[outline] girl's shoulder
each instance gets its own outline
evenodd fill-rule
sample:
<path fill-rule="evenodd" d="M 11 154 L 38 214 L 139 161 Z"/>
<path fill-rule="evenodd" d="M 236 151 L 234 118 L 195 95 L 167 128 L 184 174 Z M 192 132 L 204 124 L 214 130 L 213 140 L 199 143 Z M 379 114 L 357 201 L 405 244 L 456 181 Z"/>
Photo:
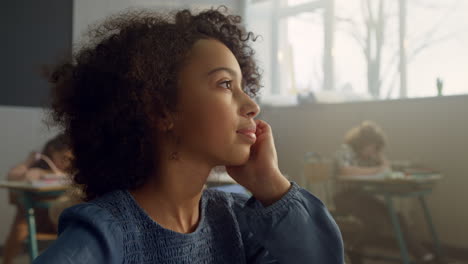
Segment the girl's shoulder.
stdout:
<path fill-rule="evenodd" d="M 117 223 L 116 219 L 109 211 L 104 209 L 93 203 L 88 202 L 76 205 L 66 209 L 62 213 L 59 218 L 58 233 L 60 235 L 70 230 L 84 230 L 87 232 L 99 237 L 106 237 L 121 236 L 122 230 Z"/>
<path fill-rule="evenodd" d="M 203 191 L 203 198 L 206 202 L 206 206 L 214 206 L 219 207 L 219 206 L 232 208 L 238 206 L 243 206 L 251 197 L 245 193 L 237 192 L 232 192 L 228 190 L 224 190 L 215 188 L 209 188 Z"/>
<path fill-rule="evenodd" d="M 131 205 L 129 198 L 125 196 L 125 191 L 117 190 L 106 194 L 91 201 L 78 204 L 64 210 L 60 217 L 59 224 L 59 233 L 62 226 L 64 227 L 70 224 L 71 221 L 78 222 L 86 222 L 93 223 L 98 222 L 117 223 L 122 221 L 133 213 L 132 210 L 134 210 Z"/>
<path fill-rule="evenodd" d="M 123 252 L 125 233 L 122 225 L 118 223 L 115 216 L 108 210 L 92 202 L 86 202 L 71 207 L 64 210 L 59 219 L 58 234 L 58 239 L 40 256 L 36 259 L 34 263 L 83 263 L 83 261 L 87 263 L 122 263 Z"/>

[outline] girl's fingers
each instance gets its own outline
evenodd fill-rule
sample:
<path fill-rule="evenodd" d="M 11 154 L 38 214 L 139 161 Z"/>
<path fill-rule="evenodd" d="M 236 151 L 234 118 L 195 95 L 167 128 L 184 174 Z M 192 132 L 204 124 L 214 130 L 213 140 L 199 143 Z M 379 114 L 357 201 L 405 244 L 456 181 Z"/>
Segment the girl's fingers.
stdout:
<path fill-rule="evenodd" d="M 256 126 L 257 124 L 257 129 L 267 130 L 269 125 L 265 121 L 257 119 L 256 121 L 255 119 Z"/>
<path fill-rule="evenodd" d="M 256 126 L 262 128 L 260 127 L 264 127 L 265 122 L 263 120 L 257 119 L 256 121 L 255 119 Z"/>
<path fill-rule="evenodd" d="M 270 128 L 269 124 L 262 120 L 255 120 L 256 124 L 257 124 L 256 131 L 257 136 L 264 134 L 268 134 L 269 130 L 270 132 Z"/>

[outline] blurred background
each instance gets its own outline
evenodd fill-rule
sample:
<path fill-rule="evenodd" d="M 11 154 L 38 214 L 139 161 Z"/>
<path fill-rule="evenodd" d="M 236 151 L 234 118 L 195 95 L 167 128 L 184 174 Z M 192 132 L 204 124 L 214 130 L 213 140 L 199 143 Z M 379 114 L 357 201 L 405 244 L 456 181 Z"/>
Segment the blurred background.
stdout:
<path fill-rule="evenodd" d="M 162 11 L 183 8 L 190 8 L 198 11 L 220 5 L 228 6 L 230 13 L 241 15 L 248 30 L 260 36 L 254 45 L 256 57 L 263 72 L 263 90 L 258 99 L 262 109 L 260 117 L 272 124 L 281 169 L 289 178 L 308 188 L 327 203 L 326 187 L 320 183 L 314 185 L 305 171 L 307 153 L 315 153 L 323 160 L 332 160 L 347 131 L 365 120 L 376 121 L 388 137 L 384 153 L 388 159 L 431 169 L 444 176 L 431 187 L 431 193 L 426 196 L 426 201 L 444 253 L 451 259 L 456 259 L 461 263 L 468 263 L 468 206 L 468 117 L 468 0 L 200 0 L 196 1 L 128 0 L 16 0 L 2 2 L 0 13 L 1 42 L 0 135 L 0 174 L 5 176 L 11 167 L 23 160 L 33 150 L 39 151 L 46 141 L 58 132 L 44 124 L 48 94 L 47 83 L 40 76 L 41 67 L 68 56 L 77 47 L 89 25 L 98 22 L 107 16 L 130 7 L 150 8 Z M 433 244 L 433 239 L 428 231 L 423 212 L 417 200 L 395 198 L 412 231 L 425 244 Z M 6 238 L 13 220 L 15 208 L 8 202 L 8 190 L 0 187 L 0 245 Z M 395 243 L 394 252 L 398 255 L 398 247 Z"/>

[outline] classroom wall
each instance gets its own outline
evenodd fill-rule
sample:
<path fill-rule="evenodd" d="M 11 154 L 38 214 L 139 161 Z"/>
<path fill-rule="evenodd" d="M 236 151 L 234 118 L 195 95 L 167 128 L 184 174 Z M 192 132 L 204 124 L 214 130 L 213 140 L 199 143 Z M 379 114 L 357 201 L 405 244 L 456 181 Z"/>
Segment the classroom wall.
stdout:
<path fill-rule="evenodd" d="M 364 120 L 373 120 L 379 123 L 387 133 L 389 142 L 387 152 L 389 158 L 396 160 L 411 160 L 423 163 L 441 171 L 446 176 L 436 187 L 428 200 L 430 209 L 433 214 L 434 222 L 438 229 L 442 240 L 448 244 L 457 247 L 468 248 L 468 229 L 466 225 L 468 221 L 468 190 L 468 95 L 460 96 L 358 103 L 336 104 L 324 104 L 295 107 L 271 108 L 263 107 L 261 116 L 272 125 L 279 157 L 280 167 L 284 173 L 294 179 L 298 180 L 302 168 L 301 163 L 304 152 L 312 151 L 317 152 L 330 157 L 342 141 L 344 133 L 351 127 Z M 425 236 L 424 227 L 419 208 L 415 207 L 412 221 L 416 224 L 413 228 Z"/>
<path fill-rule="evenodd" d="M 1 59 L 0 64 L 0 77 L 2 81 L 0 87 L 0 105 L 21 106 L 29 106 L 36 107 L 43 106 L 47 103 L 48 93 L 47 81 L 39 75 L 44 65 L 53 64 L 58 58 L 69 57 L 71 49 L 72 35 L 72 1 L 54 0 L 33 1 L 29 0 L 16 0 L 14 1 L 3 1 L 0 10 L 0 30 L 2 37 L 0 44 Z"/>

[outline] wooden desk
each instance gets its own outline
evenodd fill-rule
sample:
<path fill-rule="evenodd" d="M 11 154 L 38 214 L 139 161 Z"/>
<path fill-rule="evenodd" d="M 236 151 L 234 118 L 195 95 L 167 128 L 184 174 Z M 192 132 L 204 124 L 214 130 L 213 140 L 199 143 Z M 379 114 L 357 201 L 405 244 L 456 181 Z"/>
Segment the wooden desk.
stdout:
<path fill-rule="evenodd" d="M 418 198 L 423 209 L 425 218 L 431 233 L 436 249 L 436 254 L 439 259 L 442 255 L 440 241 L 433 223 L 431 215 L 424 197 L 431 193 L 434 186 L 443 176 L 439 174 L 427 174 L 423 175 L 410 175 L 404 178 L 395 179 L 375 176 L 350 176 L 337 178 L 340 181 L 358 187 L 365 191 L 375 195 L 383 196 L 386 203 L 400 250 L 401 259 L 404 264 L 410 264 L 409 253 L 402 232 L 397 213 L 393 204 L 393 198 L 398 197 L 411 197 Z"/>
<path fill-rule="evenodd" d="M 38 186 L 34 186 L 31 184 L 26 182 L 4 181 L 0 181 L 0 187 L 9 189 L 9 190 L 18 194 L 18 199 L 26 211 L 26 216 L 29 232 L 27 241 L 28 243 L 28 248 L 31 261 L 38 256 L 38 250 L 36 234 L 36 228 L 34 212 L 34 208 L 50 208 L 56 198 L 70 188 L 69 185 Z"/>

